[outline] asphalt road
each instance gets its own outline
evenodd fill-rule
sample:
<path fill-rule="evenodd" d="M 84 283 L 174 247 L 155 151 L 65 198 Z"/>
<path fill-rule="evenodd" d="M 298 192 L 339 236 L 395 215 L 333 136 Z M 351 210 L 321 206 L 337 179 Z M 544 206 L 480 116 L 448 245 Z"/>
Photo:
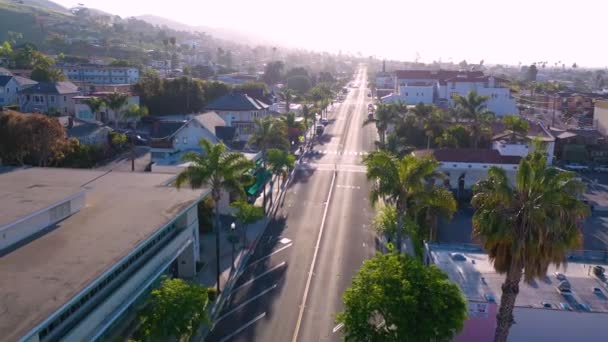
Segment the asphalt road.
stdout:
<path fill-rule="evenodd" d="M 218 341 L 339 341 L 341 337 L 334 317 L 342 308 L 342 293 L 350 284 L 352 276 L 359 268 L 364 260 L 375 254 L 374 235 L 370 227 L 373 213 L 368 200 L 368 185 L 361 162 L 362 156 L 373 149 L 376 136 L 373 126 L 361 127 L 367 115 L 366 69 L 360 68 L 353 83 L 359 88 L 352 88 L 344 102 L 335 104 L 328 115 L 329 123 L 313 150 L 308 153 L 296 170 L 293 181 L 281 200 L 282 204 L 271 224 L 261 239 L 249 264 L 233 290 L 229 300 L 207 340 Z"/>

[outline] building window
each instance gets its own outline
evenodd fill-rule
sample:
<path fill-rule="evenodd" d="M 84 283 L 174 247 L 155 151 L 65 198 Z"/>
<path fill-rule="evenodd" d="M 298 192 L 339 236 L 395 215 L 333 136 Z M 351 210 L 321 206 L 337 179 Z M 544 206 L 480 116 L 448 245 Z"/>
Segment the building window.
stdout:
<path fill-rule="evenodd" d="M 64 96 L 64 101 L 67 101 L 67 96 Z"/>
<path fill-rule="evenodd" d="M 182 142 L 183 140 L 183 144 L 187 144 L 187 137 L 183 137 Z"/>
<path fill-rule="evenodd" d="M 54 103 L 55 97 L 54 96 L 50 96 L 50 102 L 53 103 Z"/>

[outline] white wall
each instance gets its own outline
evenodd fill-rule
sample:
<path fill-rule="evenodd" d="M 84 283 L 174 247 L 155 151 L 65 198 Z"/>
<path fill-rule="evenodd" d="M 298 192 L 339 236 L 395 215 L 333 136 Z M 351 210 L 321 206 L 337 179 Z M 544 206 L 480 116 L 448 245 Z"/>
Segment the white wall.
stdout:
<path fill-rule="evenodd" d="M 202 127 L 196 120 L 191 120 L 185 125 L 187 126 L 183 128 L 175 135 L 173 145 L 175 150 L 183 150 L 200 149 L 199 140 L 204 139 L 212 142 L 218 141 L 213 132 L 209 132 L 206 128 Z"/>
<path fill-rule="evenodd" d="M 417 104 L 421 102 L 425 104 L 432 104 L 434 101 L 434 86 L 413 86 L 408 85 L 404 86 L 399 86 L 399 94 L 401 98 L 405 99 L 405 102 L 409 104 Z"/>
<path fill-rule="evenodd" d="M 17 93 L 19 89 L 18 84 L 13 77 L 4 87 L 0 86 L 0 106 L 5 105 L 11 105 L 19 103 L 18 99 L 18 95 Z"/>
<path fill-rule="evenodd" d="M 487 176 L 488 169 L 493 166 L 499 167 L 505 170 L 510 181 L 514 183 L 518 165 L 506 164 L 472 163 L 450 162 L 441 162 L 439 170 L 449 175 L 448 178 L 450 182 L 450 187 L 457 190 L 459 178 L 463 173 L 465 174 L 464 181 L 465 181 L 464 188 L 469 189 L 479 181 L 485 179 Z M 438 181 L 437 184 L 443 184 L 443 181 Z"/>
<path fill-rule="evenodd" d="M 608 313 L 574 312 L 558 310 L 539 309 L 516 307 L 514 311 L 514 316 L 516 323 L 511 327 L 508 340 L 513 342 L 526 341 L 540 341 L 563 342 L 577 341 L 594 342 L 603 342 L 608 340 L 608 336 L 605 328 L 608 321 Z"/>
<path fill-rule="evenodd" d="M 594 111 L 594 121 L 596 121 L 598 130 L 604 135 L 608 135 L 608 101 L 596 101 Z"/>
<path fill-rule="evenodd" d="M 502 116 L 508 114 L 514 114 L 518 113 L 515 99 L 511 97 L 509 88 L 504 88 L 486 87 L 485 82 L 448 82 L 446 89 L 446 95 L 450 106 L 454 106 L 453 94 L 455 93 L 461 96 L 465 96 L 472 91 L 476 91 L 479 95 L 488 97 L 487 108 L 492 111 L 498 116 Z"/>

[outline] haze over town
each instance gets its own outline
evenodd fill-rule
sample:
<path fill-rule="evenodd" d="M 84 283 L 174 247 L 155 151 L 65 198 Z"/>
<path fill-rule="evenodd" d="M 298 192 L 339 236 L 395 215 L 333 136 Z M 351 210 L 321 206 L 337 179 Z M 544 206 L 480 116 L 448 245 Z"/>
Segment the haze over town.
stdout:
<path fill-rule="evenodd" d="M 84 1 L 85 6 L 125 17 L 152 14 L 195 26 L 201 25 L 232 28 L 258 35 L 286 46 L 335 52 L 341 51 L 401 60 L 414 60 L 417 52 L 422 62 L 437 60 L 458 62 L 464 59 L 476 63 L 483 59 L 490 64 L 530 64 L 537 61 L 549 61 L 550 65 L 559 61 L 571 66 L 574 62 L 583 67 L 605 67 L 606 63 L 596 37 L 604 28 L 604 15 L 608 5 L 602 1 L 582 0 L 575 2 L 560 0 L 527 1 L 523 0 L 503 1 L 464 0 L 412 1 L 379 0 L 371 2 L 340 0 L 335 1 L 313 0 L 304 1 L 260 0 L 209 1 L 179 0 L 172 1 L 169 7 L 166 2 L 155 1 L 147 2 L 144 7 L 139 1 L 102 0 Z M 56 1 L 67 7 L 76 6 L 78 2 L 71 0 Z"/>

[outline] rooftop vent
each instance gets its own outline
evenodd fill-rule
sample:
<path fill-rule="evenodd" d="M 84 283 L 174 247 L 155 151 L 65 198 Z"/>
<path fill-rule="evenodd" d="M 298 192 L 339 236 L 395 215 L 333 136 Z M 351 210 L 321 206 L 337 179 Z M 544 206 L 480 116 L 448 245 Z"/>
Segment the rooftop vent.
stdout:
<path fill-rule="evenodd" d="M 452 260 L 457 261 L 466 261 L 466 257 L 463 255 L 459 253 L 452 253 L 451 256 Z"/>

